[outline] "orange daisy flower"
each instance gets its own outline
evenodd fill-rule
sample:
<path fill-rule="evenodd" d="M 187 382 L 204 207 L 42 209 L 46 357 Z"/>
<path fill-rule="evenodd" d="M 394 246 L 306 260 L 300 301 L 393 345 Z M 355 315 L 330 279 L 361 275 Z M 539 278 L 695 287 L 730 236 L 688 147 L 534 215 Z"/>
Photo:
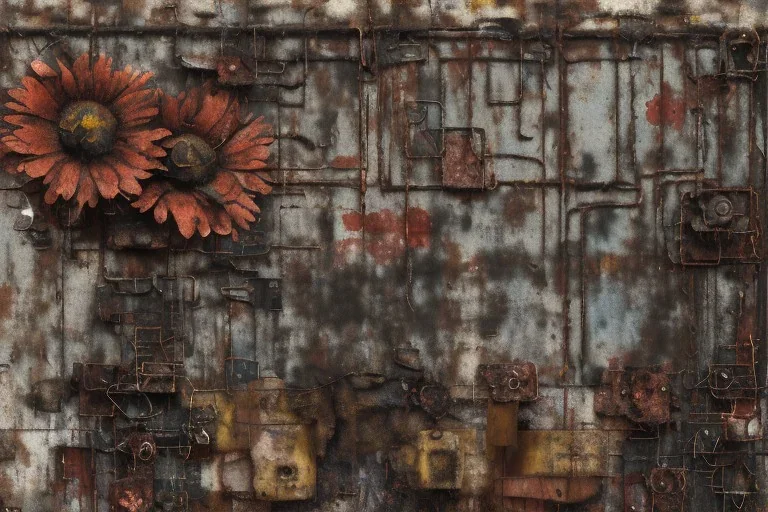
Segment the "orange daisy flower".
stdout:
<path fill-rule="evenodd" d="M 3 116 L 5 122 L 16 127 L 8 130 L 0 141 L 11 151 L 23 157 L 13 171 L 25 173 L 33 178 L 41 178 L 48 187 L 44 197 L 46 203 L 52 204 L 60 197 L 66 200 L 75 199 L 79 211 L 86 203 L 93 208 L 100 197 L 111 199 L 122 193 L 138 195 L 142 189 L 138 181 L 151 176 L 150 170 L 165 168 L 156 158 L 165 156 L 165 151 L 153 143 L 171 134 L 167 129 L 149 129 L 146 124 L 159 113 L 156 90 L 144 87 L 153 74 L 134 71 L 129 65 L 122 71 L 112 69 L 112 59 L 101 56 L 91 65 L 88 54 L 82 54 L 70 68 L 57 59 L 58 71 L 41 60 L 34 61 L 31 66 L 36 76 L 27 76 L 22 79 L 22 87 L 9 90 L 8 94 L 13 100 L 4 105 L 12 112 Z"/>
<path fill-rule="evenodd" d="M 268 173 L 264 171 L 269 153 L 268 145 L 274 141 L 270 126 L 263 121 L 263 117 L 241 123 L 239 103 L 234 93 L 223 90 L 214 90 L 210 83 L 177 96 L 161 95 L 161 114 L 165 125 L 174 135 L 160 143 L 169 151 L 165 161 L 168 172 L 163 174 L 162 179 L 149 183 L 134 204 L 142 213 L 154 208 L 154 217 L 158 223 L 165 223 L 170 211 L 183 237 L 190 238 L 197 232 L 204 237 L 213 232 L 221 235 L 236 234 L 233 224 L 247 231 L 260 210 L 253 199 L 255 193 L 266 195 L 272 190 L 267 183 Z"/>

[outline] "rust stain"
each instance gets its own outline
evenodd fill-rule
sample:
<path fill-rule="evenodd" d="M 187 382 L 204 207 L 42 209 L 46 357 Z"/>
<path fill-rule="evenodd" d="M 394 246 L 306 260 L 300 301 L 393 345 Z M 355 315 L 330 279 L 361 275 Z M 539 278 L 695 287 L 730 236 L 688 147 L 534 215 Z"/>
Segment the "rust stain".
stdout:
<path fill-rule="evenodd" d="M 430 244 L 431 224 L 430 216 L 426 210 L 419 208 L 411 208 L 408 210 L 407 221 L 409 230 L 408 239 L 408 245 L 412 248 L 429 248 Z"/>
<path fill-rule="evenodd" d="M 14 304 L 14 290 L 10 284 L 0 285 L 0 320 L 4 320 L 10 318 L 12 315 Z"/>
<path fill-rule="evenodd" d="M 363 227 L 364 221 L 364 217 L 360 214 L 356 212 L 343 214 L 342 219 L 344 226 L 347 231 L 361 231 Z"/>
<path fill-rule="evenodd" d="M 524 226 L 528 214 L 538 211 L 538 202 L 536 196 L 536 191 L 532 189 L 512 189 L 506 195 L 504 205 L 504 219 L 511 227 L 520 228 Z"/>
<path fill-rule="evenodd" d="M 66 447 L 61 452 L 61 462 L 62 466 L 60 479 L 57 480 L 55 493 L 57 509 L 62 510 L 72 504 L 66 500 L 74 495 L 81 510 L 90 510 L 90 500 L 94 491 L 94 475 L 91 470 L 91 461 L 90 454 L 87 449 Z M 76 491 L 67 493 L 67 487 L 74 486 Z"/>
<path fill-rule="evenodd" d="M 600 260 L 599 264 L 600 274 L 614 274 L 618 272 L 621 268 L 621 263 L 620 259 L 615 255 L 604 255 Z"/>
<path fill-rule="evenodd" d="M 600 478 L 588 477 L 575 478 L 553 477 L 523 477 L 504 480 L 503 496 L 543 500 L 560 503 L 580 503 L 597 494 L 601 486 Z"/>
<path fill-rule="evenodd" d="M 421 208 L 415 207 L 409 209 L 404 223 L 403 217 L 388 209 L 369 213 L 364 216 L 358 212 L 347 213 L 342 216 L 343 225 L 347 231 L 356 232 L 365 231 L 365 251 L 373 257 L 377 264 L 383 265 L 390 263 L 399 258 L 404 254 L 406 247 L 413 248 L 430 248 L 431 220 L 429 213 Z M 335 246 L 337 254 L 342 255 L 349 252 L 358 250 L 363 247 L 363 240 L 359 238 L 348 238 L 336 242 Z M 408 232 L 407 241 L 405 236 L 405 223 L 407 224 Z"/>
<path fill-rule="evenodd" d="M 686 110 L 685 101 L 682 97 L 675 95 L 671 87 L 667 82 L 663 82 L 660 93 L 654 96 L 654 98 L 646 103 L 646 118 L 651 125 L 658 126 L 664 125 L 673 127 L 676 131 L 681 131 L 684 125 Z"/>
<path fill-rule="evenodd" d="M 445 137 L 446 148 L 443 171 L 443 186 L 452 189 L 483 189 L 485 185 L 484 165 L 480 155 L 476 154 L 476 150 L 473 146 L 472 134 L 464 132 L 448 132 Z"/>
<path fill-rule="evenodd" d="M 360 159 L 356 156 L 350 156 L 338 155 L 331 161 L 330 166 L 335 169 L 354 169 L 360 167 Z"/>

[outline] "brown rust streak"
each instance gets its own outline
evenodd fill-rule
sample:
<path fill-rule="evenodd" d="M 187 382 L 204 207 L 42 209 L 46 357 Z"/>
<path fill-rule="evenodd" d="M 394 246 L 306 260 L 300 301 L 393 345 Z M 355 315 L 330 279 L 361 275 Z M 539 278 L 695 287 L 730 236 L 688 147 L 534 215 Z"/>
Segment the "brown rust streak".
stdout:
<path fill-rule="evenodd" d="M 8 283 L 0 285 L 0 320 L 5 320 L 11 317 L 14 309 L 14 299 L 15 293 L 13 287 Z"/>

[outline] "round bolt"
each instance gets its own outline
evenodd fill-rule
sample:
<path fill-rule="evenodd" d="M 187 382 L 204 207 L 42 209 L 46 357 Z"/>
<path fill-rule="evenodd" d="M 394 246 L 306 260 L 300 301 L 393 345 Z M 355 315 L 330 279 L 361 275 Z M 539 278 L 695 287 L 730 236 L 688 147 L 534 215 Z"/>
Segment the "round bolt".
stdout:
<path fill-rule="evenodd" d="M 720 216 L 726 216 L 731 213 L 732 209 L 732 204 L 726 199 L 724 198 L 716 204 L 715 208 L 715 212 Z"/>

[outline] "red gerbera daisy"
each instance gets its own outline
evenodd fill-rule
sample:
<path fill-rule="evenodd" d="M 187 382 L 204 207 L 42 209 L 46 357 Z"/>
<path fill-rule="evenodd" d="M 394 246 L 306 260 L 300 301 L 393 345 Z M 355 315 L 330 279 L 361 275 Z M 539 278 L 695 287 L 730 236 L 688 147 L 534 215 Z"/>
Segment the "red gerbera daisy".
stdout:
<path fill-rule="evenodd" d="M 169 152 L 165 162 L 168 170 L 161 179 L 148 184 L 137 201 L 132 204 L 143 212 L 154 208 L 154 217 L 159 224 L 165 222 L 170 211 L 183 237 L 190 238 L 197 230 L 204 238 L 212 231 L 220 235 L 235 234 L 233 223 L 247 231 L 260 210 L 252 198 L 255 192 L 266 196 L 272 189 L 266 182 L 268 175 L 264 170 L 269 153 L 268 145 L 274 141 L 270 126 L 263 122 L 263 117 L 241 123 L 239 102 L 233 92 L 215 89 L 209 82 L 203 86 L 177 96 L 161 95 L 161 113 L 164 123 L 174 134 L 161 143 Z"/>
<path fill-rule="evenodd" d="M 5 122 L 16 127 L 8 130 L 1 140 L 9 149 L 23 157 L 13 171 L 23 172 L 33 178 L 43 177 L 43 183 L 49 186 L 43 199 L 51 205 L 59 196 L 68 201 L 74 197 L 79 211 L 86 203 L 92 207 L 97 204 L 99 196 L 110 199 L 121 193 L 137 195 L 142 191 L 138 180 L 150 177 L 149 170 L 165 168 L 156 158 L 165 156 L 165 151 L 153 143 L 171 134 L 167 129 L 149 129 L 146 125 L 158 112 L 156 91 L 145 87 L 152 74 L 135 71 L 129 66 L 121 71 L 112 69 L 112 59 L 101 56 L 91 65 L 88 54 L 82 54 L 70 68 L 57 59 L 58 71 L 41 60 L 34 61 L 31 66 L 36 76 L 27 76 L 22 79 L 22 87 L 7 91 L 13 100 L 4 105 L 13 112 L 2 116 Z"/>

